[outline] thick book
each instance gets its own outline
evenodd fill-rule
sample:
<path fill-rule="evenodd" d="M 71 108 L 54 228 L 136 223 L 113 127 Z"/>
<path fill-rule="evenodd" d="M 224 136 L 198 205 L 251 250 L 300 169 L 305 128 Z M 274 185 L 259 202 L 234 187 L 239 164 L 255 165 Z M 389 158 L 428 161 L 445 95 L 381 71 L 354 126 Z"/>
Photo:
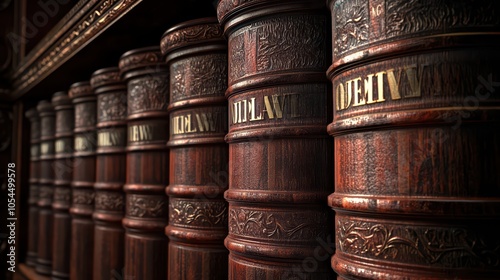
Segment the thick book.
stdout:
<path fill-rule="evenodd" d="M 30 122 L 30 161 L 29 194 L 28 203 L 29 207 L 28 234 L 28 239 L 26 260 L 26 264 L 32 267 L 36 267 L 36 261 L 37 257 L 39 233 L 38 231 L 39 225 L 39 219 L 38 196 L 39 188 L 40 166 L 40 119 L 36 108 L 31 108 L 24 113 Z"/>
<path fill-rule="evenodd" d="M 71 185 L 72 191 L 72 202 L 70 210 L 72 218 L 72 227 L 70 269 L 70 279 L 83 280 L 92 279 L 93 271 L 94 225 L 92 218 L 94 206 L 94 188 L 96 168 L 95 157 L 97 143 L 96 138 L 96 97 L 88 81 L 71 84 L 68 93 L 74 105 L 74 128 L 73 177 Z"/>
<path fill-rule="evenodd" d="M 325 128 L 331 120 L 330 84 L 325 74 L 331 60 L 329 19 L 324 1 L 241 1 L 221 0 L 218 4 L 218 16 L 228 38 L 229 79 L 226 94 L 229 104 L 229 131 L 225 139 L 229 144 L 229 190 L 224 194 L 229 203 L 228 225 L 229 231 L 225 244 L 229 251 L 229 279 L 336 279 L 329 258 L 334 250 L 334 233 L 331 220 L 333 212 L 327 207 L 327 197 L 333 190 L 333 146 Z"/>
<path fill-rule="evenodd" d="M 166 190 L 169 197 L 169 224 L 166 228 L 165 232 L 169 238 L 169 256 L 168 279 L 175 280 L 202 279 L 227 279 L 228 252 L 223 243 L 227 233 L 228 208 L 223 193 L 227 189 L 228 147 L 224 140 L 227 130 L 227 101 L 224 95 L 227 85 L 227 44 L 216 18 L 203 18 L 175 25 L 164 33 L 161 42 L 162 52 L 166 57 L 170 72 L 170 104 L 168 108 L 170 119 L 170 136 L 168 144 L 170 152 L 170 182 Z"/>
<path fill-rule="evenodd" d="M 500 141 L 500 99 L 498 93 L 500 82 L 498 31 L 500 27 L 500 1 L 446 1 L 414 0 L 374 1 L 370 0 L 352 1 L 329 1 L 332 16 L 333 62 L 327 73 L 333 84 L 334 118 L 328 129 L 335 142 L 335 192 L 329 197 L 329 204 L 336 210 L 337 250 L 332 260 L 332 266 L 343 279 L 494 279 L 500 275 L 500 240 L 492 225 L 500 224 Z"/>
<path fill-rule="evenodd" d="M 54 185 L 54 196 L 52 206 L 54 212 L 53 225 L 53 256 L 52 275 L 53 279 L 69 279 L 70 267 L 71 225 L 71 217 L 69 213 L 69 209 L 71 204 L 71 185 L 73 174 L 73 140 L 74 118 L 74 108 L 70 98 L 65 92 L 58 92 L 53 95 L 52 102 L 56 116 L 55 127 L 55 147 L 54 172 L 55 176 Z"/>
<path fill-rule="evenodd" d="M 167 279 L 167 264 L 168 240 L 164 233 L 164 229 L 168 221 L 168 201 L 165 191 L 165 187 L 168 183 L 168 151 L 166 145 L 168 138 L 168 115 L 167 111 L 169 96 L 169 79 L 168 70 L 163 60 L 159 47 L 147 47 L 129 51 L 122 55 L 119 62 L 119 66 L 122 78 L 127 84 L 127 164 L 126 169 L 127 177 L 124 189 L 126 196 L 125 216 L 122 223 L 125 228 L 125 261 L 124 278 L 133 279 Z"/>
<path fill-rule="evenodd" d="M 96 180 L 94 185 L 95 195 L 95 206 L 93 216 L 95 222 L 93 280 L 105 280 L 112 279 L 121 274 L 124 264 L 124 230 L 122 226 L 122 220 L 124 213 L 125 199 L 123 189 L 126 176 L 126 156 L 127 124 L 126 120 L 127 114 L 127 90 L 126 85 L 121 79 L 118 67 L 102 68 L 94 72 L 90 80 L 91 86 L 97 97 L 97 139 L 96 162 Z"/>
<path fill-rule="evenodd" d="M 38 218 L 39 222 L 38 229 L 38 245 L 36 271 L 41 274 L 50 276 L 52 269 L 53 212 L 52 207 L 54 188 L 54 154 L 55 114 L 52 104 L 45 100 L 39 102 L 37 108 L 40 119 L 40 161 L 39 159 L 40 169 L 38 200 L 39 213 Z"/>

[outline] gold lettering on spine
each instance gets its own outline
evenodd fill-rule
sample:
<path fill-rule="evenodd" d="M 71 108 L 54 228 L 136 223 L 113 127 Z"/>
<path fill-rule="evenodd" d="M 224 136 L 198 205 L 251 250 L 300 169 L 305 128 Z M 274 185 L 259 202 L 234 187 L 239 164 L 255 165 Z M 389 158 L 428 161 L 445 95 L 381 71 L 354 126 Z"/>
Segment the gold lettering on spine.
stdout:
<path fill-rule="evenodd" d="M 99 132 L 98 137 L 98 146 L 102 147 L 106 147 L 119 146 L 120 144 L 120 133 L 116 132 L 104 131 L 106 132 Z"/>
<path fill-rule="evenodd" d="M 335 88 L 335 92 L 336 110 L 339 111 L 347 109 L 351 107 L 362 106 L 386 101 L 385 95 L 389 94 L 391 100 L 398 100 L 408 98 L 420 97 L 421 93 L 422 75 L 418 75 L 418 66 L 414 66 L 406 67 L 401 70 L 394 69 L 390 69 L 369 74 L 364 77 L 357 77 L 353 79 L 348 79 L 347 81 L 338 83 Z M 389 92 L 385 92 L 385 84 L 386 82 Z M 376 80 L 377 90 L 375 95 L 375 87 L 374 83 Z"/>
<path fill-rule="evenodd" d="M 65 151 L 65 141 L 61 139 L 60 139 L 56 141 L 55 145 L 56 153 L 61 153 Z"/>
<path fill-rule="evenodd" d="M 339 83 L 336 88 L 336 91 L 335 91 L 337 99 L 336 100 L 336 109 L 340 111 L 346 108 L 345 99 L 345 91 L 343 83 Z"/>
<path fill-rule="evenodd" d="M 416 67 L 406 68 L 406 72 L 411 90 L 411 94 L 407 94 L 406 97 L 417 97 L 421 96 L 421 81 L 417 76 L 417 71 Z"/>
<path fill-rule="evenodd" d="M 41 146 L 41 153 L 42 155 L 46 155 L 49 154 L 49 143 L 42 143 Z"/>
<path fill-rule="evenodd" d="M 275 114 L 277 116 L 275 117 L 281 119 L 283 116 L 283 108 L 285 96 L 283 96 L 283 101 L 280 105 L 279 100 L 277 95 L 274 95 L 270 98 L 272 98 L 272 107 L 269 98 L 269 96 L 264 96 L 265 110 L 267 114 L 269 119 L 273 119 Z"/>
<path fill-rule="evenodd" d="M 234 102 L 230 107 L 231 120 L 233 124 L 237 124 L 246 122 L 261 121 L 266 119 L 265 116 L 269 119 L 281 119 L 285 117 L 292 118 L 300 117 L 300 111 L 299 113 L 300 105 L 299 94 L 274 94 L 276 95 L 264 96 L 260 100 L 254 97 L 253 97 L 248 100 L 242 100 Z"/>
<path fill-rule="evenodd" d="M 85 151 L 92 150 L 92 144 L 87 137 L 83 136 L 77 136 L 74 141 L 74 147 L 75 151 Z"/>
<path fill-rule="evenodd" d="M 401 99 L 401 96 L 399 90 L 399 86 L 401 79 L 401 71 L 398 72 L 398 76 L 396 80 L 396 76 L 394 74 L 394 69 L 390 69 L 388 70 L 387 71 L 387 78 L 390 91 L 391 97 L 392 100 L 396 100 Z"/>
<path fill-rule="evenodd" d="M 366 97 L 362 96 L 361 95 L 361 87 L 360 82 L 361 84 L 361 78 L 357 78 L 352 80 L 353 84 L 354 82 L 354 90 L 353 94 L 354 98 L 354 102 L 353 106 L 358 106 L 365 105 L 366 103 Z"/>
<path fill-rule="evenodd" d="M 262 120 L 263 116 L 262 117 L 262 112 L 256 117 L 256 98 L 251 98 L 250 101 L 249 111 L 250 113 L 250 121 L 255 121 Z"/>
<path fill-rule="evenodd" d="M 206 131 L 207 132 L 215 132 L 216 130 L 216 125 L 218 117 L 216 116 L 219 114 L 206 113 L 202 113 L 200 114 L 196 114 L 196 117 L 198 125 L 199 130 L 202 132 Z"/>
<path fill-rule="evenodd" d="M 133 142 L 144 141 L 149 141 L 153 140 L 153 127 L 150 125 L 135 125 L 129 127 L 129 141 Z"/>
<path fill-rule="evenodd" d="M 194 114 L 194 118 L 191 113 L 186 115 L 175 116 L 171 118 L 171 132 L 173 135 L 194 133 L 197 132 L 213 132 L 222 131 L 223 129 L 219 123 L 219 113 L 215 112 L 216 113 L 198 113 Z M 196 120 L 195 124 L 193 122 Z"/>
<path fill-rule="evenodd" d="M 383 91 L 384 93 L 384 80 L 383 78 L 386 73 L 385 71 L 382 71 L 375 74 L 376 78 L 377 76 L 378 92 L 378 100 L 375 101 L 377 102 L 383 102 L 385 101 Z"/>
<path fill-rule="evenodd" d="M 364 100 L 367 101 L 363 103 L 363 105 L 368 104 L 372 104 L 376 102 L 374 99 L 373 90 L 373 78 L 374 74 L 371 74 L 367 76 L 367 77 L 364 81 L 364 89 L 365 87 L 364 96 Z"/>

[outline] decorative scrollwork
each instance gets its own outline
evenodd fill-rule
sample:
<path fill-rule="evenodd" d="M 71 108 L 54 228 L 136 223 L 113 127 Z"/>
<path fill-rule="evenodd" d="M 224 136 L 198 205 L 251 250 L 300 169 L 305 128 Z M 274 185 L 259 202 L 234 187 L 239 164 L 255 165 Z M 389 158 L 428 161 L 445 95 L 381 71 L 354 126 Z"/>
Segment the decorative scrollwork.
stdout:
<path fill-rule="evenodd" d="M 96 88 L 105 85 L 120 83 L 122 82 L 118 69 L 115 71 L 109 71 L 101 74 L 93 75 L 90 80 L 91 87 L 95 89 Z"/>
<path fill-rule="evenodd" d="M 479 26 L 497 26 L 500 22 L 500 17 L 496 14 L 499 6 L 497 1 L 490 0 L 486 1 L 482 1 L 480 5 L 474 0 L 458 1 L 407 0 L 403 1 L 387 1 L 387 35 L 394 35 L 411 34 L 426 31 L 440 31 L 448 29 Z"/>
<path fill-rule="evenodd" d="M 190 43 L 199 41 L 215 39 L 223 39 L 223 33 L 220 25 L 216 23 L 210 24 L 206 24 L 196 25 L 185 28 L 168 33 L 161 41 L 161 47 L 163 54 L 175 48 L 181 47 L 185 45 L 189 45 Z"/>
<path fill-rule="evenodd" d="M 435 265 L 439 267 L 497 267 L 500 263 L 500 243 L 495 236 L 485 237 L 472 229 L 452 227 L 425 227 L 398 225 L 389 225 L 360 221 L 355 221 L 339 218 L 337 222 L 338 249 L 343 252 L 360 256 L 406 263 L 429 265 Z"/>
<path fill-rule="evenodd" d="M 119 68 L 122 73 L 128 71 L 132 69 L 143 67 L 150 67 L 154 69 L 158 63 L 163 63 L 162 55 L 159 49 L 157 50 L 151 50 L 127 55 L 121 58 L 119 62 Z"/>
<path fill-rule="evenodd" d="M 75 98 L 83 96 L 93 96 L 94 93 L 93 92 L 92 88 L 88 82 L 80 82 L 76 84 L 73 84 L 68 91 L 68 94 L 72 99 Z"/>
<path fill-rule="evenodd" d="M 307 240 L 320 236 L 326 236 L 328 217 L 324 212 L 310 212 L 306 213 L 302 212 L 273 212 L 242 209 L 237 208 L 229 210 L 229 232 L 233 234 L 243 235 L 253 237 L 293 240 Z"/>
<path fill-rule="evenodd" d="M 70 57 L 99 33 L 141 0 L 100 0 L 98 1 L 79 1 L 71 11 L 64 19 L 66 23 L 78 13 L 83 15 L 76 24 L 71 24 L 71 28 L 59 35 L 50 34 L 56 37 L 48 42 L 49 45 L 43 45 L 38 49 L 34 50 L 34 53 L 42 53 L 40 48 L 48 48 L 48 50 L 32 61 L 28 67 L 20 67 L 15 74 L 14 86 L 17 92 L 23 91 L 31 85 L 39 81 L 69 57 Z"/>
<path fill-rule="evenodd" d="M 192 57 L 174 62 L 171 65 L 171 94 L 172 98 L 171 102 L 173 102 L 198 96 L 214 95 L 218 96 L 224 93 L 227 87 L 227 80 L 226 75 L 221 75 L 218 73 L 227 73 L 227 56 L 224 54 L 210 54 L 200 56 Z"/>
<path fill-rule="evenodd" d="M 222 0 L 218 2 L 217 12 L 218 20 L 220 21 L 230 12 L 235 8 L 241 5 L 252 2 L 256 2 L 259 0 Z"/>
<path fill-rule="evenodd" d="M 131 194 L 127 196 L 127 201 L 126 212 L 128 216 L 134 217 L 149 218 L 153 218 L 166 217 L 167 213 L 167 201 L 166 197 L 160 196 L 155 196 L 141 195 Z"/>
<path fill-rule="evenodd" d="M 95 195 L 93 191 L 91 190 L 73 190 L 73 197 L 72 201 L 74 205 L 93 205 L 94 203 L 94 197 Z"/>
<path fill-rule="evenodd" d="M 95 210 L 117 211 L 122 211 L 124 206 L 124 198 L 122 193 L 114 192 L 110 192 L 98 191 L 97 193 L 96 191 L 95 202 Z"/>
<path fill-rule="evenodd" d="M 96 122 L 96 104 L 94 103 L 83 103 L 81 104 L 77 104 L 75 107 L 75 127 L 77 128 L 95 126 Z"/>
<path fill-rule="evenodd" d="M 102 94 L 98 96 L 98 118 L 99 122 L 109 121 L 116 120 L 125 120 L 127 113 L 127 94 L 120 92 L 110 93 Z"/>
<path fill-rule="evenodd" d="M 213 201 L 209 202 L 205 201 L 187 200 L 172 198 L 170 200 L 170 223 L 174 224 L 196 226 L 227 226 L 227 202 L 223 201 Z"/>
<path fill-rule="evenodd" d="M 399 36 L 405 37 L 421 33 L 432 34 L 455 31 L 464 32 L 464 28 L 497 26 L 500 22 L 500 18 L 496 13 L 499 7 L 498 1 L 482 1 L 480 6 L 474 0 L 460 1 L 407 0 L 387 1 L 379 1 L 379 6 L 371 6 L 374 2 L 366 0 L 338 0 L 329 2 L 335 24 L 333 52 L 335 57 L 348 51 L 367 44 L 392 38 Z M 371 25 L 376 21 L 378 25 Z"/>
<path fill-rule="evenodd" d="M 353 47 L 368 41 L 369 27 L 369 14 L 367 1 L 363 0 L 356 0 L 352 1 L 339 1 L 338 5 L 343 8 L 335 7 L 334 15 L 335 27 L 333 51 L 336 54 L 350 49 Z"/>
<path fill-rule="evenodd" d="M 129 83 L 128 92 L 128 114 L 130 115 L 136 113 L 147 111 L 165 111 L 168 105 L 168 95 L 169 83 L 167 78 L 163 76 L 157 76 L 155 77 L 147 77 L 133 80 Z"/>

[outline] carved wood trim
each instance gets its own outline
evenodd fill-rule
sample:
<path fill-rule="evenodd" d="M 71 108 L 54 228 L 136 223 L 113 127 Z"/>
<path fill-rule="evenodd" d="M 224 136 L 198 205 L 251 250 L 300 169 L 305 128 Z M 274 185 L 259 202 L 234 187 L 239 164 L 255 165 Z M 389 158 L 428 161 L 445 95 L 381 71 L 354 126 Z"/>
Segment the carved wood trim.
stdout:
<path fill-rule="evenodd" d="M 17 69 L 13 71 L 10 78 L 13 84 L 12 89 L 8 96 L 11 100 L 19 98 L 79 51 L 122 16 L 143 0 L 80 0 L 72 9 L 49 33 L 45 38 L 49 38 L 43 41 L 34 48 Z"/>

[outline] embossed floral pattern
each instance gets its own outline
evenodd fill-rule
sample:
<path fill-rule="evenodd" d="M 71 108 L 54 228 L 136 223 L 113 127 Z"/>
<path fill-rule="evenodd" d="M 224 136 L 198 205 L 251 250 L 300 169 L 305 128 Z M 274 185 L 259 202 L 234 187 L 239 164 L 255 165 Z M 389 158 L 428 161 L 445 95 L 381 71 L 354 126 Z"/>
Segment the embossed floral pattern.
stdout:
<path fill-rule="evenodd" d="M 167 206 L 166 198 L 160 197 L 141 195 L 136 195 L 132 194 L 127 196 L 127 207 L 126 211 L 128 216 L 145 218 L 149 217 L 150 218 L 166 217 L 167 211 Z"/>
<path fill-rule="evenodd" d="M 99 122 L 117 120 L 123 120 L 126 118 L 127 110 L 127 98 L 126 94 L 119 92 L 114 93 L 102 94 L 98 96 L 98 102 L 99 106 L 98 115 Z"/>
<path fill-rule="evenodd" d="M 270 212 L 242 209 L 229 209 L 229 232 L 233 234 L 243 235 L 253 237 L 280 239 L 293 240 L 307 240 L 321 236 L 326 236 L 328 218 L 326 214 L 321 212 L 320 213 L 284 212 Z"/>
<path fill-rule="evenodd" d="M 220 38 L 222 39 L 222 30 L 218 24 L 204 24 L 202 25 L 197 25 L 186 28 L 179 30 L 174 31 L 171 33 L 166 35 L 166 37 L 162 39 L 161 43 L 161 47 L 164 52 L 168 51 L 174 48 L 189 44 L 189 43 L 199 41 Z"/>
<path fill-rule="evenodd" d="M 141 79 L 136 79 L 129 82 L 128 89 L 128 115 L 146 111 L 161 111 L 166 110 L 168 103 L 168 95 L 169 83 L 167 77 L 163 76 L 156 77 L 149 77 Z"/>
<path fill-rule="evenodd" d="M 170 223 L 175 224 L 195 226 L 227 226 L 227 202 L 222 201 L 206 202 L 177 199 L 171 198 L 170 205 Z"/>
<path fill-rule="evenodd" d="M 192 57 L 172 63 L 171 68 L 171 74 L 173 78 L 171 80 L 172 98 L 172 102 L 190 98 L 197 96 L 201 96 L 212 95 L 219 96 L 225 92 L 227 85 L 227 80 L 226 75 L 220 75 L 220 73 L 227 73 L 227 56 L 224 54 L 212 54 L 206 55 Z"/>
<path fill-rule="evenodd" d="M 95 202 L 95 206 L 96 210 L 121 211 L 123 210 L 124 202 L 123 194 L 114 192 L 109 192 L 99 191 L 97 192 L 96 193 Z"/>
<path fill-rule="evenodd" d="M 94 192 L 90 190 L 74 190 L 73 193 L 73 198 L 72 200 L 74 205 L 92 205 L 94 202 Z"/>
<path fill-rule="evenodd" d="M 340 251 L 360 256 L 414 264 L 433 265 L 440 267 L 475 267 L 496 266 L 500 265 L 500 243 L 497 238 L 491 238 L 485 239 L 473 230 L 464 228 L 448 228 L 389 225 L 359 221 L 352 221 L 345 219 L 338 219 L 337 226 L 338 243 L 337 247 Z"/>

